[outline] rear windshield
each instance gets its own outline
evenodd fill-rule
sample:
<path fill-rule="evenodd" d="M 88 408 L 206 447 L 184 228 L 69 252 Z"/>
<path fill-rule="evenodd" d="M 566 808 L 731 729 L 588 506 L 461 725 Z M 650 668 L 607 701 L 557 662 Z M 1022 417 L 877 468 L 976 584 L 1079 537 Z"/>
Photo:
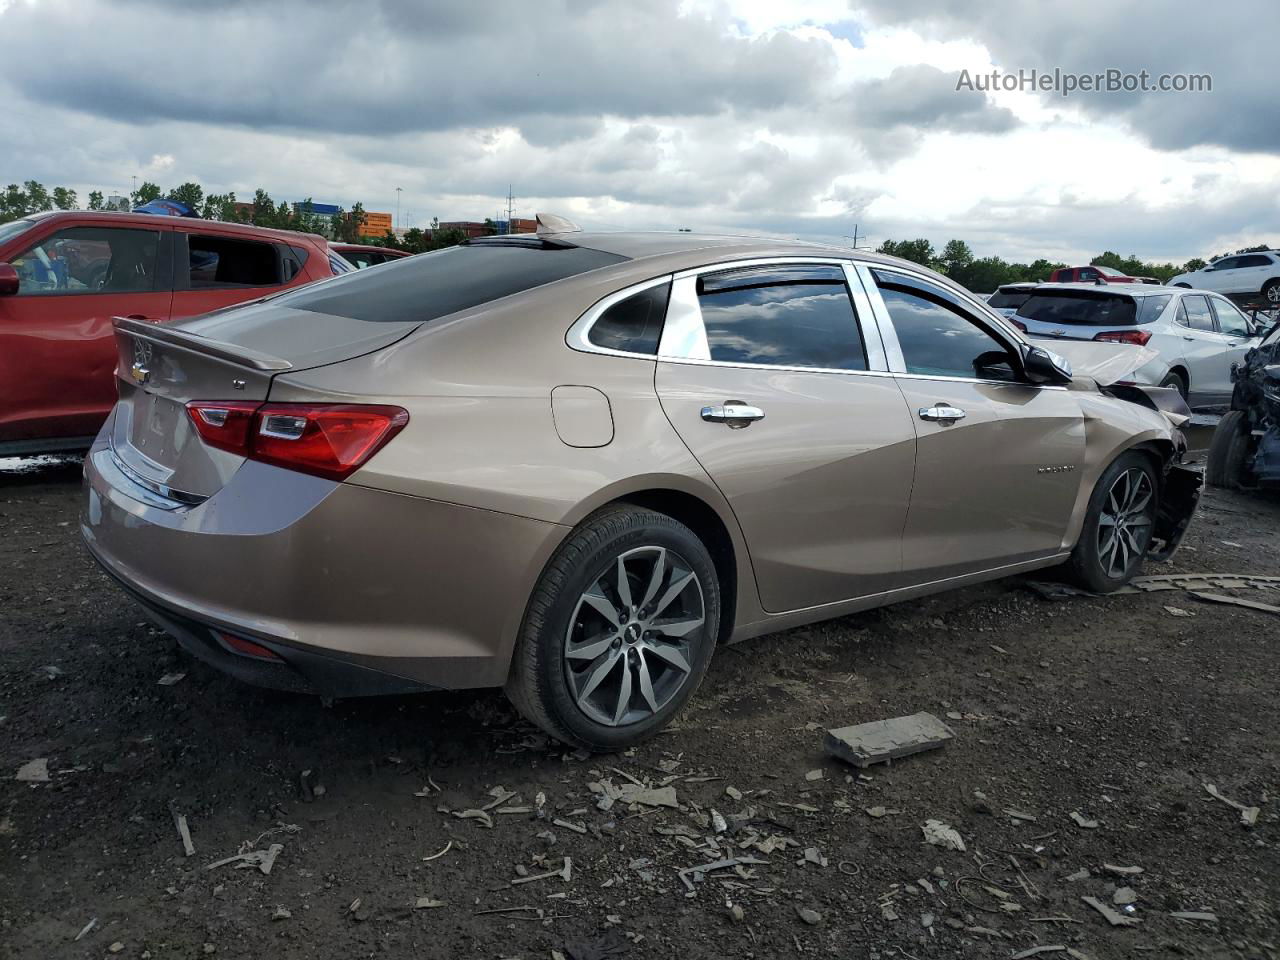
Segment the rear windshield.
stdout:
<path fill-rule="evenodd" d="M 587 248 L 545 248 L 495 245 L 458 246 L 391 262 L 375 270 L 360 270 L 278 297 L 272 302 L 281 306 L 370 322 L 426 322 L 545 284 L 626 260 L 627 258 Z"/>
<path fill-rule="evenodd" d="M 1138 310 L 1133 297 L 1119 295 L 1099 294 L 1088 291 L 1063 290 L 1058 292 L 1035 291 L 1018 309 L 1017 314 L 1025 319 L 1057 325 L 1131 326 L 1137 323 Z"/>
<path fill-rule="evenodd" d="M 1031 292 L 1027 290 L 1019 290 L 1007 291 L 999 290 L 986 301 L 992 308 L 1018 308 L 1027 300 Z"/>

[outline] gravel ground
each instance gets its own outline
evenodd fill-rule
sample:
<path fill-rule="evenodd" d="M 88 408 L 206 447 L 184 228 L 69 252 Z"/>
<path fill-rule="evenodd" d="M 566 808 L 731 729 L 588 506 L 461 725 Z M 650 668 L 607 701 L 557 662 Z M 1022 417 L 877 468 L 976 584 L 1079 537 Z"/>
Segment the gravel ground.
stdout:
<path fill-rule="evenodd" d="M 1003 581 L 752 641 L 720 651 L 702 689 L 676 729 L 625 755 L 589 757 L 567 753 L 516 718 L 496 691 L 324 703 L 242 686 L 182 654 L 91 563 L 78 541 L 79 464 L 50 460 L 0 478 L 0 956 L 20 958 L 355 957 L 729 957 L 1006 958 L 1040 945 L 1049 957 L 1280 957 L 1280 731 L 1280 616 L 1203 602 L 1182 591 L 1047 601 L 1020 580 Z M 1279 573 L 1280 500 L 1211 491 L 1179 557 L 1147 572 Z M 925 710 L 947 719 L 957 736 L 946 748 L 859 772 L 821 754 L 822 729 Z M 678 809 L 597 805 L 604 782 L 674 787 Z M 677 870 L 738 855 L 766 862 L 708 873 L 687 892 Z M 935 818 L 959 831 L 965 852 L 924 844 L 921 825 Z M 269 873 L 216 860 L 281 844 Z M 1261 810 L 1252 829 L 1203 787 Z M 47 758 L 49 782 L 17 781 L 15 771 L 34 759 Z M 1217 591 L 1280 604 L 1280 590 L 1229 589 Z M 1133 925 L 1113 926 L 1081 898 L 1094 897 Z M 196 853 L 185 857 L 173 812 L 184 815 Z M 571 858 L 571 876 L 510 882 L 561 868 Z M 454 815 L 504 798 L 482 817 Z M 1174 911 L 1210 913 L 1217 919 L 1177 920 Z"/>

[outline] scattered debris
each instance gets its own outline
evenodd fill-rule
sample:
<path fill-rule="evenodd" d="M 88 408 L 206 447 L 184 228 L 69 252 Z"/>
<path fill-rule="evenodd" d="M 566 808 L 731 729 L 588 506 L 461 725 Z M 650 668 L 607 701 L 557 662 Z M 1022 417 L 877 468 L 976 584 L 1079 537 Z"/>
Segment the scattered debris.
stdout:
<path fill-rule="evenodd" d="M 1190 590 L 1191 595 L 1201 600 L 1214 603 L 1233 605 L 1258 611 L 1276 614 L 1280 614 L 1280 606 L 1265 603 L 1244 598 L 1238 598 L 1227 595 L 1210 593 L 1194 590 Z"/>
<path fill-rule="evenodd" d="M 566 882 L 570 881 L 572 876 L 572 859 L 567 856 L 563 858 L 563 865 L 561 869 L 557 870 L 549 871 L 545 873 L 523 877 L 518 877 L 511 881 L 511 885 L 518 885 L 555 877 L 559 877 Z"/>
<path fill-rule="evenodd" d="M 677 797 L 675 787 L 669 785 L 657 788 L 647 787 L 641 784 L 625 784 L 620 787 L 620 800 L 625 803 L 656 807 L 678 808 Z"/>
<path fill-rule="evenodd" d="M 1144 873 L 1144 868 L 1140 866 L 1121 866 L 1104 863 L 1102 869 L 1106 872 L 1121 876 L 1134 876 Z"/>
<path fill-rule="evenodd" d="M 1196 921 L 1217 923 L 1218 919 L 1215 913 L 1211 912 L 1181 911 L 1176 911 L 1169 914 L 1172 918 L 1185 921 Z"/>
<path fill-rule="evenodd" d="M 422 858 L 423 863 L 435 860 L 441 857 L 450 851 L 453 846 L 453 841 L 449 840 L 443 849 L 437 853 L 427 857 Z"/>
<path fill-rule="evenodd" d="M 725 789 L 725 794 L 736 802 L 740 802 L 743 798 L 743 794 L 736 788 L 732 786 L 727 786 Z"/>
<path fill-rule="evenodd" d="M 1022 586 L 1035 593 L 1043 599 L 1053 601 L 1078 597 L 1095 597 L 1099 595 L 1062 583 L 1045 582 L 1028 580 L 1022 582 Z"/>
<path fill-rule="evenodd" d="M 1164 609 L 1166 612 L 1175 617 L 1193 617 L 1195 614 L 1185 609 L 1170 605 L 1166 605 Z"/>
<path fill-rule="evenodd" d="M 1099 825 L 1098 821 L 1087 818 L 1078 811 L 1073 811 L 1070 815 L 1071 819 L 1079 826 L 1084 829 L 1097 829 Z"/>
<path fill-rule="evenodd" d="M 1015 820 L 1030 822 L 1037 822 L 1039 817 L 1010 808 L 1004 808 L 1001 812 Z"/>
<path fill-rule="evenodd" d="M 487 811 L 473 808 L 460 811 L 452 811 L 452 815 L 460 819 L 473 819 L 478 821 L 479 825 L 485 828 L 493 829 L 493 819 Z"/>
<path fill-rule="evenodd" d="M 47 758 L 36 758 L 19 767 L 14 778 L 19 781 L 37 783 L 50 781 Z"/>
<path fill-rule="evenodd" d="M 587 834 L 587 827 L 579 823 L 575 823 L 562 819 L 557 818 L 552 821 L 554 826 L 558 826 L 579 834 Z"/>
<path fill-rule="evenodd" d="M 434 899 L 428 896 L 420 896 L 416 900 L 414 909 L 433 909 L 445 906 L 445 902 Z"/>
<path fill-rule="evenodd" d="M 809 770 L 805 775 L 805 779 L 808 781 L 816 781 L 825 779 L 825 775 L 823 770 L 819 768 Z"/>
<path fill-rule="evenodd" d="M 745 915 L 742 907 L 737 904 L 732 904 L 729 908 L 729 915 L 732 921 L 736 923 L 741 923 L 744 919 Z"/>
<path fill-rule="evenodd" d="M 928 844 L 962 852 L 966 852 L 966 846 L 960 834 L 955 829 L 936 819 L 929 819 L 922 826 L 924 841 Z"/>
<path fill-rule="evenodd" d="M 1029 948 L 1012 955 L 1010 960 L 1021 960 L 1042 954 L 1068 951 L 1066 945 L 1056 944 L 1058 945 L 1045 945 Z"/>
<path fill-rule="evenodd" d="M 1082 896 L 1082 901 L 1096 910 L 1113 926 L 1133 926 L 1142 923 L 1140 919 L 1122 914 L 1116 911 L 1093 896 Z"/>
<path fill-rule="evenodd" d="M 273 912 L 271 916 L 271 921 L 279 921 L 289 919 L 292 917 L 291 911 L 282 905 L 278 905 Z"/>
<path fill-rule="evenodd" d="M 185 856 L 189 857 L 194 855 L 196 851 L 191 837 L 185 815 L 181 814 L 177 811 L 176 807 L 171 801 L 170 809 L 178 833 L 183 845 Z"/>
<path fill-rule="evenodd" d="M 820 851 L 817 847 L 807 847 L 799 864 L 810 863 L 825 868 L 828 864 L 828 860 Z"/>
<path fill-rule="evenodd" d="M 768 861 L 763 860 L 753 857 L 748 856 L 723 859 L 678 870 L 678 875 L 690 893 L 695 890 L 694 881 L 701 881 L 706 873 L 741 865 L 767 865 Z"/>
<path fill-rule="evenodd" d="M 824 737 L 823 746 L 826 753 L 860 768 L 876 763 L 887 762 L 920 752 L 941 747 L 948 741 L 954 738 L 954 734 L 946 724 L 927 712 L 908 716 L 876 721 L 829 730 Z"/>
<path fill-rule="evenodd" d="M 90 919 L 73 939 L 73 942 L 78 942 L 95 928 L 98 922 L 98 918 L 95 917 Z"/>
<path fill-rule="evenodd" d="M 124 949 L 124 944 L 120 941 L 114 941 L 108 948 L 109 952 L 114 954 L 122 952 Z"/>
<path fill-rule="evenodd" d="M 323 785 L 319 783 L 316 772 L 311 769 L 305 769 L 300 772 L 299 781 L 303 801 L 309 803 L 317 797 L 323 796 L 326 791 Z"/>
<path fill-rule="evenodd" d="M 167 686 L 173 686 L 182 681 L 186 676 L 186 672 L 165 673 L 158 681 L 158 685 Z"/>
<path fill-rule="evenodd" d="M 1248 806 L 1229 799 L 1219 792 L 1215 785 L 1205 783 L 1204 788 L 1211 796 L 1234 809 L 1240 813 L 1240 822 L 1242 826 L 1251 827 L 1255 825 L 1261 809 L 1255 806 Z"/>
<path fill-rule="evenodd" d="M 1137 893 L 1130 887 L 1124 886 L 1117 889 L 1112 896 L 1112 901 L 1115 905 L 1122 906 L 1128 905 L 1134 903 L 1139 899 Z"/>
<path fill-rule="evenodd" d="M 798 915 L 802 921 L 811 926 L 816 926 L 822 922 L 822 915 L 817 911 L 810 908 L 805 908 L 797 907 L 797 911 Z"/>
<path fill-rule="evenodd" d="M 710 822 L 715 833 L 721 834 L 727 831 L 728 827 L 727 823 L 723 815 L 718 811 L 713 808 L 710 812 Z"/>
<path fill-rule="evenodd" d="M 869 808 L 865 808 L 864 812 L 869 816 L 875 819 L 879 819 L 887 816 L 898 815 L 904 812 L 901 809 L 889 808 L 877 805 Z"/>
<path fill-rule="evenodd" d="M 1064 879 L 1065 882 L 1074 882 L 1088 879 L 1091 875 L 1089 871 L 1085 868 L 1082 868 L 1071 874 L 1067 875 Z"/>
<path fill-rule="evenodd" d="M 238 869 L 249 868 L 255 866 L 265 875 L 269 875 L 276 858 L 283 849 L 283 844 L 274 843 L 264 850 L 254 850 L 230 856 L 206 865 L 205 870 L 212 870 L 231 863 L 236 863 Z"/>

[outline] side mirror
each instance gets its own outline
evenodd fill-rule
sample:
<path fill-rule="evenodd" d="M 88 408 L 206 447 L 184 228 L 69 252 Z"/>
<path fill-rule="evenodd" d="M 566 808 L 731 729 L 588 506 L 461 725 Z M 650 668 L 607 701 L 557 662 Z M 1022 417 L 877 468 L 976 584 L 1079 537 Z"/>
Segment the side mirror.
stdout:
<path fill-rule="evenodd" d="M 10 263 L 0 263 L 0 296 L 10 296 L 15 295 L 19 292 L 20 284 L 20 279 L 17 270 Z"/>
<path fill-rule="evenodd" d="M 1028 379 L 1035 383 L 1056 384 L 1065 384 L 1070 382 L 1073 377 L 1071 366 L 1066 359 L 1048 350 L 1038 347 L 1028 347 L 1025 351 L 1023 359 L 1024 371 Z"/>

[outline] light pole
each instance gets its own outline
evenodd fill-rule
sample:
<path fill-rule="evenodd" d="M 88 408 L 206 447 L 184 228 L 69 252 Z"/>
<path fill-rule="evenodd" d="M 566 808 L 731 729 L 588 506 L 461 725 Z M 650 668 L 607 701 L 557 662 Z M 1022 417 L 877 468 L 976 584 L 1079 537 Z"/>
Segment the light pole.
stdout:
<path fill-rule="evenodd" d="M 400 187 L 396 187 L 397 198 L 396 217 L 395 225 L 398 230 L 400 224 L 400 207 L 402 188 Z"/>

